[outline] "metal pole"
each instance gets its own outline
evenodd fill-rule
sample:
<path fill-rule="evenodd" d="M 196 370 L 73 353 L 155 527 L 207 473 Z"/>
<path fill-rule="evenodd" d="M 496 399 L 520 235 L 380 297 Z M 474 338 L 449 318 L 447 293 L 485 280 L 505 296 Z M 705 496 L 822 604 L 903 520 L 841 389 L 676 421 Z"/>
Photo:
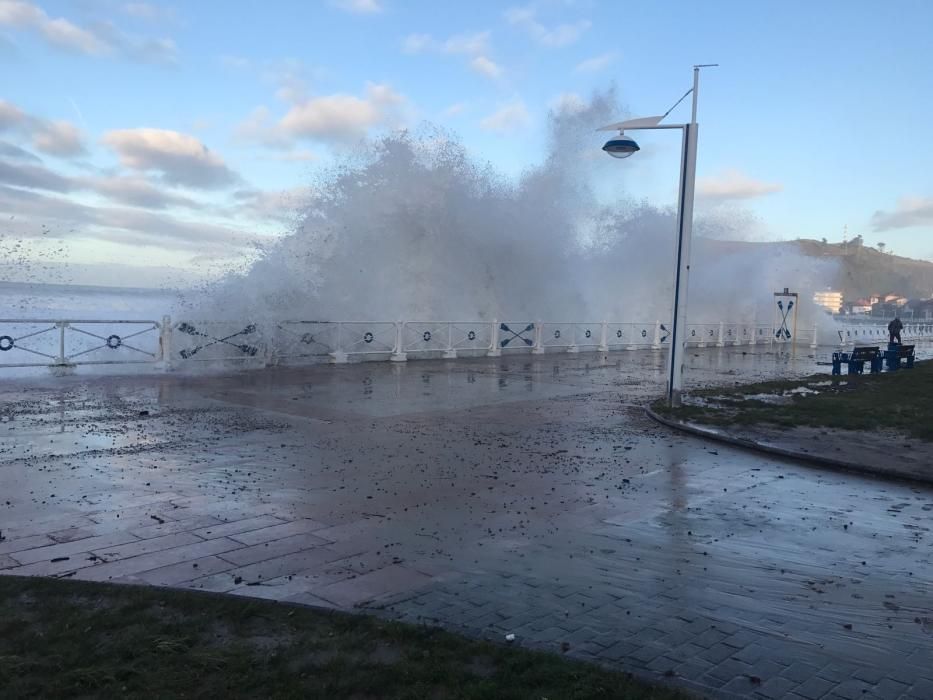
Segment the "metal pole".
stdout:
<path fill-rule="evenodd" d="M 668 392 L 669 405 L 675 407 L 680 405 L 683 388 L 683 370 L 686 334 L 681 331 L 685 329 L 690 255 L 696 170 L 698 126 L 695 122 L 696 102 L 699 68 L 694 68 L 694 100 L 693 109 L 694 121 L 684 126 L 683 133 L 682 160 L 678 213 L 678 237 L 676 261 L 677 266 L 673 310 L 673 325 L 671 335 L 671 349 L 669 353 Z"/>

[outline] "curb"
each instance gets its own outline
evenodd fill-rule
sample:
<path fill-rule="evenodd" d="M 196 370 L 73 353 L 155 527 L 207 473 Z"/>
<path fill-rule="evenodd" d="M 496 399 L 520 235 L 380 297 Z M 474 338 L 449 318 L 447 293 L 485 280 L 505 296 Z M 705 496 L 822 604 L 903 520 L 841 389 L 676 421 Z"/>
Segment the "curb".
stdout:
<path fill-rule="evenodd" d="M 729 434 L 719 430 L 663 417 L 646 406 L 645 411 L 648 417 L 665 426 L 700 437 L 720 442 L 737 447 L 767 454 L 801 461 L 811 466 L 826 467 L 834 470 L 850 472 L 893 480 L 929 485 L 933 485 L 933 476 L 906 474 L 881 470 L 870 465 L 831 458 L 800 451 L 767 444 Z"/>

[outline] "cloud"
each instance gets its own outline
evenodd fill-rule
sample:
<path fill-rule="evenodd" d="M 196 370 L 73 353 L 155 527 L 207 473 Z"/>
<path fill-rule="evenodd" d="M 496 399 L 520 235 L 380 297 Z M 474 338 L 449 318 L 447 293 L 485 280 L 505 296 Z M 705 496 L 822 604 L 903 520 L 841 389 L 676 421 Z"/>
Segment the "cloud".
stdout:
<path fill-rule="evenodd" d="M 394 119 L 396 110 L 406 100 L 403 96 L 393 91 L 388 85 L 371 83 L 366 86 L 365 96 L 361 97 L 345 94 L 336 94 L 311 98 L 294 105 L 279 122 L 279 128 L 285 133 L 296 138 L 307 138 L 323 140 L 350 140 L 363 137 L 370 128 L 387 125 Z"/>
<path fill-rule="evenodd" d="M 0 25 L 36 31 L 50 43 L 64 49 L 90 55 L 102 55 L 110 52 L 110 47 L 91 32 L 76 25 L 63 18 L 52 19 L 40 8 L 24 0 L 0 0 Z"/>
<path fill-rule="evenodd" d="M 580 112 L 586 109 L 587 105 L 581 96 L 576 93 L 570 92 L 566 92 L 559 95 L 550 102 L 550 108 L 558 113 L 573 114 Z"/>
<path fill-rule="evenodd" d="M 79 236 L 132 245 L 167 247 L 196 252 L 228 253 L 234 248 L 248 249 L 258 240 L 256 236 L 227 226 L 203 222 L 180 219 L 167 214 L 117 207 L 94 207 L 59 197 L 51 196 L 10 187 L 0 186 L 0 212 L 15 214 L 18 221 L 55 221 L 75 229 L 88 229 L 75 232 Z M 20 229 L 23 235 L 41 235 L 41 227 L 28 225 Z"/>
<path fill-rule="evenodd" d="M 0 130 L 4 130 L 23 127 L 28 124 L 30 117 L 17 106 L 7 101 L 0 99 Z"/>
<path fill-rule="evenodd" d="M 376 14 L 384 11 L 380 0 L 332 0 L 332 4 L 339 9 L 356 14 Z"/>
<path fill-rule="evenodd" d="M 122 5 L 121 10 L 127 15 L 137 19 L 152 22 L 167 20 L 173 21 L 177 18 L 173 8 L 157 6 L 147 2 L 127 2 Z"/>
<path fill-rule="evenodd" d="M 578 72 L 597 72 L 603 70 L 616 60 L 617 54 L 614 52 L 608 52 L 582 61 L 574 68 Z"/>
<path fill-rule="evenodd" d="M 69 122 L 63 121 L 56 121 L 52 122 L 43 122 L 35 126 L 33 134 L 33 143 L 38 150 L 48 154 L 63 157 L 72 157 L 81 155 L 86 152 L 83 143 L 82 135 L 79 129 Z"/>
<path fill-rule="evenodd" d="M 171 207 L 185 207 L 191 209 L 201 209 L 201 205 L 189 198 L 160 188 L 143 178 L 119 176 L 93 177 L 69 177 L 58 174 L 42 165 L 17 163 L 0 160 L 0 184 L 62 194 L 80 191 L 94 192 L 118 203 L 149 209 L 165 209 Z"/>
<path fill-rule="evenodd" d="M 313 190 L 309 187 L 297 187 L 278 191 L 244 190 L 234 192 L 233 196 L 238 203 L 237 213 L 261 221 L 274 220 L 282 222 L 290 222 L 294 221 L 299 212 L 303 210 L 310 200 Z"/>
<path fill-rule="evenodd" d="M 84 184 L 91 189 L 113 201 L 120 203 L 147 209 L 160 210 L 172 207 L 185 207 L 191 209 L 201 209 L 201 205 L 190 198 L 160 189 L 145 179 L 138 177 L 130 177 L 112 176 L 85 180 Z"/>
<path fill-rule="evenodd" d="M 495 112 L 483 119 L 480 123 L 481 128 L 491 131 L 502 133 L 509 133 L 527 126 L 530 120 L 530 115 L 524 103 L 520 100 L 516 100 L 503 106 Z"/>
<path fill-rule="evenodd" d="M 136 61 L 159 63 L 174 63 L 177 59 L 177 48 L 170 38 L 141 38 L 124 33 L 110 21 L 98 22 L 89 27 L 81 27 L 63 18 L 51 18 L 43 9 L 25 0 L 0 0 L 0 25 L 36 32 L 51 45 L 72 52 L 95 57 L 121 55 Z M 144 3 L 130 3 L 140 10 Z"/>
<path fill-rule="evenodd" d="M 466 109 L 467 105 L 465 102 L 457 102 L 449 106 L 443 111 L 443 115 L 447 117 L 455 116 L 461 113 Z"/>
<path fill-rule="evenodd" d="M 490 78 L 499 78 L 503 72 L 501 67 L 491 60 L 484 56 L 476 56 L 470 63 L 471 68 L 475 71 Z"/>
<path fill-rule="evenodd" d="M 15 145 L 6 142 L 0 141 L 0 157 L 3 157 L 18 160 L 40 163 L 42 159 L 28 151 Z"/>
<path fill-rule="evenodd" d="M 488 53 L 490 49 L 489 41 L 490 35 L 489 31 L 470 33 L 464 33 L 453 35 L 445 40 L 439 40 L 428 34 L 410 34 L 403 41 L 402 48 L 405 53 L 414 54 L 426 52 L 432 52 L 456 55 L 477 55 Z"/>
<path fill-rule="evenodd" d="M 875 212 L 872 217 L 872 225 L 873 231 L 878 232 L 918 226 L 933 226 L 933 197 L 905 197 L 898 200 L 896 209 L 890 212 L 880 210 Z"/>
<path fill-rule="evenodd" d="M 71 179 L 59 175 L 41 165 L 19 163 L 15 164 L 0 160 L 0 183 L 7 185 L 64 193 L 70 192 L 75 188 Z"/>
<path fill-rule="evenodd" d="M 137 128 L 111 131 L 105 134 L 102 141 L 119 155 L 122 164 L 134 170 L 159 172 L 166 183 L 201 188 L 214 188 L 235 184 L 240 178 L 225 163 L 219 155 L 211 151 L 195 137 L 175 131 L 150 128 Z"/>
<path fill-rule="evenodd" d="M 696 185 L 696 193 L 698 197 L 711 201 L 722 201 L 755 198 L 782 191 L 784 186 L 779 183 L 771 183 L 754 179 L 737 170 L 727 170 L 718 175 L 698 178 Z"/>
<path fill-rule="evenodd" d="M 81 131 L 68 121 L 50 121 L 27 113 L 12 103 L 0 99 L 0 131 L 14 131 L 32 140 L 34 147 L 46 154 L 61 157 L 72 157 L 86 154 Z"/>
<path fill-rule="evenodd" d="M 529 6 L 512 8 L 506 11 L 505 15 L 506 19 L 510 24 L 522 28 L 535 41 L 541 45 L 552 48 L 557 48 L 567 46 L 576 42 L 593 24 L 588 20 L 583 20 L 570 24 L 562 24 L 549 28 L 539 22 L 536 16 L 536 10 Z"/>

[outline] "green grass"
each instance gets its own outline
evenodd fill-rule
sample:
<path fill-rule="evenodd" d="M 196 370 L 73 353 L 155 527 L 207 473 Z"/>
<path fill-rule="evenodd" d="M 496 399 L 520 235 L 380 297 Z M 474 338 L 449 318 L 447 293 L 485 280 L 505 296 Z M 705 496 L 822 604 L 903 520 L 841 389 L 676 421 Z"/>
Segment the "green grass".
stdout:
<path fill-rule="evenodd" d="M 652 405 L 655 411 L 668 417 L 722 426 L 764 424 L 821 427 L 863 431 L 891 429 L 921 440 L 933 441 L 933 362 L 917 362 L 913 369 L 875 375 L 845 375 L 840 376 L 814 375 L 803 379 L 771 381 L 725 388 L 707 389 L 693 392 L 690 404 L 671 410 L 660 401 Z M 819 393 L 802 395 L 786 395 L 790 391 L 801 387 L 809 388 Z M 746 398 L 760 395 L 782 397 L 782 403 L 774 403 L 762 398 Z"/>
<path fill-rule="evenodd" d="M 40 697 L 335 698 L 535 698 L 643 698 L 672 699 L 686 696 L 667 688 L 650 686 L 622 674 L 559 656 L 463 638 L 440 630 L 388 622 L 379 619 L 241 598 L 144 587 L 0 576 L 0 698 Z"/>

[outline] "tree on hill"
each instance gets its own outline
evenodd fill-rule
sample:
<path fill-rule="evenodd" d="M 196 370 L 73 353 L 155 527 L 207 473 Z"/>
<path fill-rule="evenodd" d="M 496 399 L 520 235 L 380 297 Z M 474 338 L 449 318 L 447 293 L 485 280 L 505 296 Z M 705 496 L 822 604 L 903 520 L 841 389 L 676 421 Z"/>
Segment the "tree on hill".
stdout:
<path fill-rule="evenodd" d="M 877 245 L 878 250 L 883 254 L 885 251 L 886 245 L 887 244 L 883 242 L 879 242 Z"/>

